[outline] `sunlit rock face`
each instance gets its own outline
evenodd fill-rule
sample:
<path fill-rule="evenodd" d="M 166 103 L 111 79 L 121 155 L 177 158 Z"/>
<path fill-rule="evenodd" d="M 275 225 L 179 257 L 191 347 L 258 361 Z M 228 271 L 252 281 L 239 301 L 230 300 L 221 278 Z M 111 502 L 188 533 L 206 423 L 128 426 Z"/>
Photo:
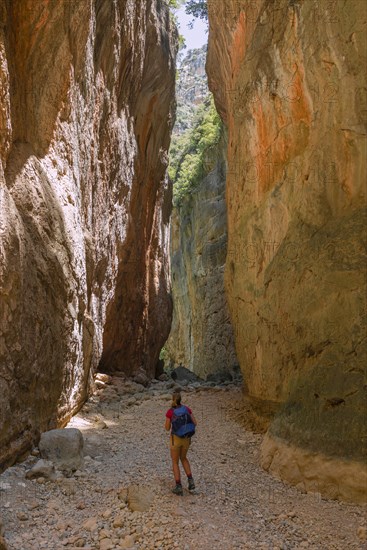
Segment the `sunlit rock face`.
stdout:
<path fill-rule="evenodd" d="M 142 366 L 151 376 L 170 327 L 171 303 L 168 291 L 167 233 L 171 199 L 165 175 L 167 151 L 172 123 L 172 103 L 174 95 L 174 62 L 176 37 L 171 25 L 168 10 L 161 1 L 88 0 L 52 2 L 48 0 L 19 0 L 12 2 L 0 1 L 0 403 L 0 468 L 27 450 L 40 432 L 63 424 L 85 399 L 92 373 L 100 363 L 104 370 L 131 373 Z"/>
<path fill-rule="evenodd" d="M 249 395 L 258 411 L 277 410 L 264 443 L 262 462 L 264 467 L 301 488 L 348 500 L 367 500 L 365 473 L 360 472 L 366 449 L 366 310 L 365 252 L 366 158 L 366 4 L 357 0 L 328 2 L 274 0 L 216 2 L 209 0 L 209 54 L 207 66 L 210 87 L 215 96 L 217 106 L 228 128 L 228 173 L 227 177 L 228 249 L 225 278 L 228 303 L 235 332 L 236 349 Z"/>

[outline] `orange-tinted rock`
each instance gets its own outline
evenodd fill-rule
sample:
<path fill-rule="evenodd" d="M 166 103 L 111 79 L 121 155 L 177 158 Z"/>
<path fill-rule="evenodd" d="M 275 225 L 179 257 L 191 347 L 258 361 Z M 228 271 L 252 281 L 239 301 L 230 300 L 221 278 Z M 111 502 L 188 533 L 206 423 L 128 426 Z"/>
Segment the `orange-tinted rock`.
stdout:
<path fill-rule="evenodd" d="M 357 472 L 366 451 L 366 407 L 364 402 L 366 353 L 365 207 L 366 203 L 366 4 L 360 1 L 308 2 L 230 0 L 224 3 L 209 0 L 210 35 L 207 67 L 210 86 L 215 96 L 217 106 L 228 127 L 228 174 L 227 178 L 228 244 L 225 279 L 227 296 L 236 338 L 236 349 L 249 395 L 260 410 L 278 406 L 279 411 L 270 427 L 271 444 L 264 451 L 263 465 L 294 483 L 285 466 L 276 466 L 277 442 L 292 450 L 316 453 L 339 462 L 355 463 Z M 351 485 L 336 493 L 361 502 L 362 497 Z M 348 474 L 340 481 L 346 484 L 354 477 Z M 320 487 L 326 471 L 320 468 Z M 302 466 L 297 457 L 302 478 Z"/>
<path fill-rule="evenodd" d="M 41 432 L 64 424 L 87 396 L 89 382 L 100 361 L 104 370 L 132 372 L 142 367 L 149 375 L 153 373 L 160 349 L 169 332 L 171 307 L 168 291 L 167 233 L 171 200 L 165 173 L 172 118 L 174 79 L 175 32 L 171 27 L 168 9 L 159 1 L 80 1 L 20 0 L 12 3 L 0 0 L 0 418 L 0 468 L 28 449 Z"/>

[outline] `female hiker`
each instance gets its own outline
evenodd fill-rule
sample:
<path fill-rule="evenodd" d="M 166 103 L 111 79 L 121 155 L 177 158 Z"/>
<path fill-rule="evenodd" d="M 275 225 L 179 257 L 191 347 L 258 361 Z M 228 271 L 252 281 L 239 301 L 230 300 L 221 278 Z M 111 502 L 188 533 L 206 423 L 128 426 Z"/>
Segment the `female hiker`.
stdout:
<path fill-rule="evenodd" d="M 176 485 L 172 492 L 178 495 L 183 495 L 179 463 L 180 459 L 188 479 L 188 489 L 191 491 L 195 489 L 194 481 L 192 476 L 190 464 L 186 456 L 191 442 L 191 438 L 194 433 L 197 422 L 192 413 L 190 408 L 181 404 L 181 395 L 178 391 L 172 394 L 172 403 L 171 408 L 167 411 L 166 416 L 165 428 L 167 431 L 171 430 L 170 441 L 170 450 L 172 461 L 173 474 L 174 474 Z"/>

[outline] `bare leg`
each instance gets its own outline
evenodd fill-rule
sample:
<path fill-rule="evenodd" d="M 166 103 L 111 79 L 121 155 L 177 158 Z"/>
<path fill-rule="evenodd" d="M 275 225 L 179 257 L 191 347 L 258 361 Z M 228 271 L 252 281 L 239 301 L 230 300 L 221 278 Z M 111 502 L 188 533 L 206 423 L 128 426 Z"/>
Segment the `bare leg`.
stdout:
<path fill-rule="evenodd" d="M 180 472 L 179 463 L 180 455 L 180 451 L 179 451 L 172 449 L 170 450 L 172 461 L 172 466 L 173 472 L 175 479 L 176 482 L 180 481 Z"/>
<path fill-rule="evenodd" d="M 191 475 L 191 469 L 189 461 L 186 456 L 187 454 L 188 449 L 185 449 L 181 448 L 180 453 L 180 459 L 183 467 L 187 476 Z"/>

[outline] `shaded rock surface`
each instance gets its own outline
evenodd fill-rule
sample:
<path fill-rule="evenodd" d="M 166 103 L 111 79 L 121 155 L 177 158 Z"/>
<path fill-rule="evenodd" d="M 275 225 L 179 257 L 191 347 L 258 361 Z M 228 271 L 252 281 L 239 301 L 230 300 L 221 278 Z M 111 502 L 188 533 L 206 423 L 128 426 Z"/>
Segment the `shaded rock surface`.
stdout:
<path fill-rule="evenodd" d="M 224 4 L 209 0 L 210 35 L 207 67 L 210 87 L 214 94 L 217 106 L 228 128 L 228 170 L 227 174 L 228 250 L 225 275 L 227 297 L 236 339 L 236 350 L 249 394 L 258 410 L 279 409 L 269 431 L 272 442 L 264 451 L 263 465 L 294 483 L 289 469 L 277 466 L 277 451 L 284 445 L 295 450 L 294 461 L 299 470 L 298 483 L 305 473 L 296 451 L 318 453 L 337 462 L 354 461 L 358 470 L 366 454 L 367 433 L 365 396 L 366 338 L 365 222 L 366 190 L 366 4 L 357 0 L 333 3 L 333 9 L 321 2 L 290 2 L 286 0 L 249 2 L 230 0 Z M 339 469 L 340 483 L 348 483 L 349 475 L 343 476 Z M 313 472 L 316 479 L 324 475 L 321 467 Z"/>
<path fill-rule="evenodd" d="M 182 204 L 172 210 L 170 253 L 171 261 L 171 279 L 173 303 L 173 317 L 170 336 L 165 346 L 165 358 L 166 366 L 175 367 L 182 365 L 204 378 L 211 373 L 231 367 L 237 363 L 234 348 L 234 339 L 225 298 L 223 277 L 227 242 L 226 231 L 225 178 L 225 147 L 224 136 L 219 145 L 206 152 L 204 170 L 207 174 L 196 190 L 182 199 Z M 173 148 L 175 136 L 190 130 L 195 122 L 195 114 L 199 108 L 203 109 L 205 100 L 208 104 L 209 93 L 205 65 L 207 49 L 206 45 L 200 49 L 190 50 L 178 67 L 177 96 L 177 116 L 173 134 Z"/>
<path fill-rule="evenodd" d="M 185 380 L 189 382 L 196 382 L 200 380 L 200 378 L 194 373 L 188 369 L 182 366 L 180 366 L 176 368 L 171 372 L 171 378 L 176 381 L 181 381 Z"/>
<path fill-rule="evenodd" d="M 209 174 L 191 194 L 184 198 L 181 206 L 173 208 L 171 236 L 171 273 L 173 304 L 173 316 L 171 332 L 166 345 L 168 362 L 173 365 L 184 365 L 202 378 L 219 371 L 232 370 L 237 364 L 234 342 L 234 335 L 229 316 L 224 287 L 224 268 L 226 255 L 227 239 L 225 192 L 225 170 L 222 143 L 212 155 L 211 166 L 208 158 Z M 219 156 L 218 162 L 215 155 Z"/>
<path fill-rule="evenodd" d="M 85 400 L 91 375 L 99 363 L 104 370 L 133 372 L 141 367 L 149 376 L 153 375 L 160 349 L 169 332 L 171 307 L 168 289 L 167 233 L 171 201 L 165 174 L 172 119 L 175 68 L 174 63 L 175 38 L 167 7 L 159 0 L 70 1 L 26 0 L 11 2 L 0 0 L 0 418 L 0 469 L 26 450 L 42 431 L 63 425 Z"/>
<path fill-rule="evenodd" d="M 55 474 L 56 474 L 54 466 L 52 462 L 44 459 L 39 459 L 32 467 L 32 468 L 27 471 L 26 475 L 26 479 L 31 479 L 42 478 L 47 480 L 51 480 L 55 478 Z"/>
<path fill-rule="evenodd" d="M 67 429 L 57 429 L 42 433 L 39 444 L 40 456 L 52 462 L 57 469 L 62 470 L 77 470 L 83 466 L 84 460 L 84 443 L 83 436 L 79 429 L 71 428 Z"/>

